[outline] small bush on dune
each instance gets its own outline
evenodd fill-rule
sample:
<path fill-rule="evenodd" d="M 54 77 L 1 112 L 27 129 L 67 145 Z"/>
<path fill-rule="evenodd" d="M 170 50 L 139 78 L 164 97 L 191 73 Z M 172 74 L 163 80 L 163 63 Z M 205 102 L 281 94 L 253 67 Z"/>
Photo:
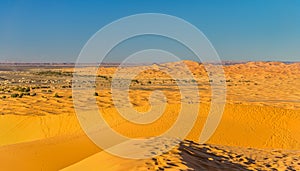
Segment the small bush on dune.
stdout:
<path fill-rule="evenodd" d="M 26 87 L 24 91 L 26 92 L 30 92 L 30 88 L 28 87 Z"/>
<path fill-rule="evenodd" d="M 28 92 L 23 93 L 24 96 L 29 96 L 31 94 Z"/>
<path fill-rule="evenodd" d="M 43 85 L 45 86 L 40 86 L 40 88 L 45 88 L 43 89 L 50 88 L 50 86 Z"/>
<path fill-rule="evenodd" d="M 23 92 L 30 92 L 30 88 L 28 87 L 20 87 L 15 89 L 18 91 Z"/>
<path fill-rule="evenodd" d="M 58 93 L 55 93 L 54 97 L 57 98 L 61 98 L 63 96 L 58 95 Z"/>
<path fill-rule="evenodd" d="M 19 94 L 15 93 L 10 95 L 12 96 L 10 97 L 14 98 L 19 97 Z"/>

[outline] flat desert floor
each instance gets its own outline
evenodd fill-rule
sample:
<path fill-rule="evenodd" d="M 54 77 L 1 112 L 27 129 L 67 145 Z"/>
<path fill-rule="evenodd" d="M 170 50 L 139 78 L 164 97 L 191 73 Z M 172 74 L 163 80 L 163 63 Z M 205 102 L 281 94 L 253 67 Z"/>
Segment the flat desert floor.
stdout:
<path fill-rule="evenodd" d="M 117 67 L 100 67 L 97 71 L 95 93 L 87 95 L 95 101 L 102 115 L 115 131 L 130 138 L 153 137 L 160 135 L 170 128 L 175 122 L 182 103 L 194 106 L 200 104 L 198 116 L 191 130 L 184 140 L 177 139 L 172 141 L 156 138 L 150 143 L 143 145 L 155 155 L 161 146 L 172 146 L 171 150 L 150 158 L 137 160 L 118 157 L 108 153 L 97 146 L 85 135 L 76 116 L 73 103 L 74 99 L 72 92 L 72 76 L 74 68 L 70 67 L 43 68 L 39 67 L 0 71 L 0 170 L 113 170 L 240 170 L 300 170 L 300 63 L 262 62 L 252 62 L 222 66 L 225 73 L 225 79 L 220 81 L 226 82 L 226 102 L 222 118 L 215 132 L 205 144 L 199 144 L 200 134 L 209 112 L 212 92 L 211 85 L 217 83 L 211 80 L 203 64 L 191 61 L 183 61 L 170 63 L 126 67 L 124 73 L 132 73 L 138 69 L 144 70 L 131 80 L 128 96 L 130 103 L 123 103 L 123 93 L 113 99 L 110 86 Z M 138 111 L 148 111 L 152 107 L 166 102 L 165 111 L 156 122 L 146 125 L 134 124 L 121 117 L 116 107 L 126 110 L 132 107 Z M 182 74 L 184 65 L 189 68 L 194 78 L 185 80 L 185 83 L 197 84 L 200 100 L 181 96 L 177 82 L 166 71 Z M 152 104 L 148 103 L 150 96 L 154 98 L 159 95 L 151 94 L 155 90 L 160 90 L 167 98 L 163 101 L 157 101 Z M 82 67 L 82 72 L 88 71 L 92 67 Z"/>

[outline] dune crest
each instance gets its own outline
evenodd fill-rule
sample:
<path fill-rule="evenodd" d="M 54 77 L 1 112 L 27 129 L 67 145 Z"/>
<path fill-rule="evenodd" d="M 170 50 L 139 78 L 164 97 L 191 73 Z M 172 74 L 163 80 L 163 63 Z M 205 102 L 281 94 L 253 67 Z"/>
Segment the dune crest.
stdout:
<path fill-rule="evenodd" d="M 177 147 L 165 154 L 145 160 L 132 160 L 119 158 L 102 151 L 84 134 L 77 120 L 73 104 L 72 89 L 72 76 L 73 68 L 39 69 L 33 69 L 17 71 L 1 71 L 0 110 L 0 158 L 2 170 L 57 170 L 65 168 L 67 170 L 80 170 L 98 168 L 105 168 L 105 170 L 145 170 L 154 169 L 177 170 L 202 169 L 225 170 L 229 168 L 233 170 L 271 170 L 275 168 L 279 170 L 299 170 L 299 161 L 300 137 L 299 131 L 300 119 L 300 63 L 287 64 L 279 62 L 252 62 L 223 66 L 226 78 L 225 80 L 217 80 L 226 83 L 227 93 L 225 109 L 222 119 L 217 129 L 205 145 L 197 144 L 210 107 L 211 97 L 211 87 L 215 82 L 209 78 L 210 73 L 206 71 L 203 64 L 191 61 L 181 61 L 177 62 L 141 66 L 128 66 L 123 68 L 124 79 L 128 79 L 126 73 L 132 73 L 137 69 L 144 69 L 131 81 L 128 96 L 130 104 L 122 103 L 123 95 L 113 99 L 110 87 L 116 67 L 101 67 L 97 69 L 90 67 L 82 67 L 82 74 L 91 74 L 90 69 L 97 70 L 95 94 L 86 94 L 87 97 L 95 99 L 99 108 L 106 120 L 116 132 L 132 138 L 156 136 L 170 128 L 176 119 L 181 103 L 193 106 L 198 105 L 198 99 L 181 96 L 177 82 L 181 81 L 197 85 L 200 96 L 200 102 L 199 115 L 193 128 L 185 139 Z M 160 105 L 166 102 L 166 109 L 161 117 L 155 123 L 143 126 L 130 123 L 119 115 L 113 100 L 119 101 L 118 106 L 126 111 L 129 106 L 138 111 L 144 112 L 151 109 L 149 101 L 150 96 L 154 90 L 160 90 L 165 96 L 167 100 L 157 100 L 153 105 Z M 186 65 L 194 78 L 177 80 L 172 78 L 167 72 L 171 71 L 181 76 L 187 74 L 182 70 Z M 157 93 L 152 96 L 159 99 Z"/>

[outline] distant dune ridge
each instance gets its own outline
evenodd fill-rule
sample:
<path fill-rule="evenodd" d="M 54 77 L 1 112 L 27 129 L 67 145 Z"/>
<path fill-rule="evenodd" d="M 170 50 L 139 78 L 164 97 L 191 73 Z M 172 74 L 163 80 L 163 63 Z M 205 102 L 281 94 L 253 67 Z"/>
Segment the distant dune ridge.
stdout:
<path fill-rule="evenodd" d="M 195 124 L 188 136 L 170 151 L 160 156 L 156 156 L 149 159 L 138 160 L 126 159 L 111 155 L 103 151 L 84 135 L 76 117 L 73 105 L 71 84 L 73 68 L 28 68 L 18 71 L 0 71 L 0 124 L 1 128 L 0 135 L 0 170 L 147 170 L 276 170 L 300 170 L 300 63 L 264 62 L 249 62 L 223 66 L 226 77 L 225 81 L 227 90 L 226 104 L 222 120 L 216 131 L 206 144 L 201 145 L 197 143 L 210 107 L 211 95 L 210 85 L 214 84 L 214 80 L 210 80 L 209 75 L 214 73 L 207 73 L 203 64 L 191 61 L 182 61 L 170 63 L 126 67 L 125 72 L 132 72 L 139 67 L 144 70 L 131 81 L 129 95 L 129 99 L 136 111 L 146 111 L 150 109 L 149 96 L 153 90 L 161 90 L 167 98 L 167 105 L 164 113 L 157 122 L 146 126 L 134 125 L 120 116 L 114 105 L 112 98 L 110 87 L 113 75 L 117 69 L 116 67 L 100 67 L 97 72 L 96 89 L 97 94 L 87 96 L 97 99 L 97 104 L 104 117 L 112 126 L 114 130 L 128 137 L 153 137 L 163 132 L 172 126 L 177 117 L 177 112 L 180 108 L 180 103 L 195 105 L 196 99 L 181 97 L 178 86 L 173 78 L 163 71 L 175 70 L 180 75 L 185 64 L 193 74 L 194 80 L 185 80 L 186 82 L 197 83 L 201 98 L 200 111 Z M 21 93 L 19 87 L 30 87 L 29 95 L 25 95 L 21 98 L 13 98 L 12 94 Z M 128 104 L 119 103 L 121 108 L 129 108 Z M 91 67 L 81 67 L 82 72 L 86 72 Z M 153 147 L 158 146 L 153 143 Z"/>

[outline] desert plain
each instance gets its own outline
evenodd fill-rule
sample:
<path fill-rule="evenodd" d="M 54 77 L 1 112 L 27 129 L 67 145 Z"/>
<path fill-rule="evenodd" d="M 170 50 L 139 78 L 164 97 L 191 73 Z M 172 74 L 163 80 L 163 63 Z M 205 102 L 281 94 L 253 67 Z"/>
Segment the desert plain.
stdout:
<path fill-rule="evenodd" d="M 103 116 L 115 131 L 130 138 L 153 137 L 160 135 L 171 127 L 176 120 L 181 104 L 196 105 L 200 104 L 198 116 L 191 130 L 184 139 L 177 139 L 172 142 L 162 139 L 154 139 L 153 142 L 144 145 L 153 149 L 152 153 L 156 153 L 157 147 L 162 145 L 171 146 L 175 142 L 175 146 L 170 150 L 160 155 L 153 156 L 147 159 L 127 159 L 113 155 L 105 151 L 92 142 L 82 129 L 76 115 L 72 90 L 73 67 L 64 65 L 45 67 L 45 65 L 27 67 L 1 64 L 0 69 L 0 170 L 7 170 L 128 170 L 300 170 L 300 63 L 266 62 L 248 62 L 227 64 L 223 66 L 225 77 L 223 81 L 226 86 L 226 102 L 221 121 L 214 133 L 205 144 L 199 144 L 199 138 L 211 105 L 211 87 L 215 80 L 211 80 L 203 64 L 192 61 L 180 61 L 176 62 L 138 66 L 129 66 L 125 68 L 125 73 L 131 73 L 138 69 L 144 70 L 131 80 L 128 95 L 129 103 L 123 103 L 122 98 L 112 98 L 111 85 L 114 73 L 119 69 L 115 66 L 100 66 L 97 70 L 95 93 L 86 95 L 96 100 L 97 105 Z M 153 123 L 145 125 L 134 124 L 120 116 L 115 105 L 122 109 L 133 108 L 138 111 L 149 111 L 152 107 L 166 102 L 164 113 Z M 194 78 L 183 81 L 197 86 L 200 99 L 185 97 L 180 93 L 177 81 L 163 71 L 175 71 L 181 74 L 184 66 L 188 67 Z M 166 97 L 165 101 L 158 101 L 150 105 L 149 100 L 154 90 L 160 90 Z M 92 66 L 81 67 L 82 71 L 88 71 Z"/>

